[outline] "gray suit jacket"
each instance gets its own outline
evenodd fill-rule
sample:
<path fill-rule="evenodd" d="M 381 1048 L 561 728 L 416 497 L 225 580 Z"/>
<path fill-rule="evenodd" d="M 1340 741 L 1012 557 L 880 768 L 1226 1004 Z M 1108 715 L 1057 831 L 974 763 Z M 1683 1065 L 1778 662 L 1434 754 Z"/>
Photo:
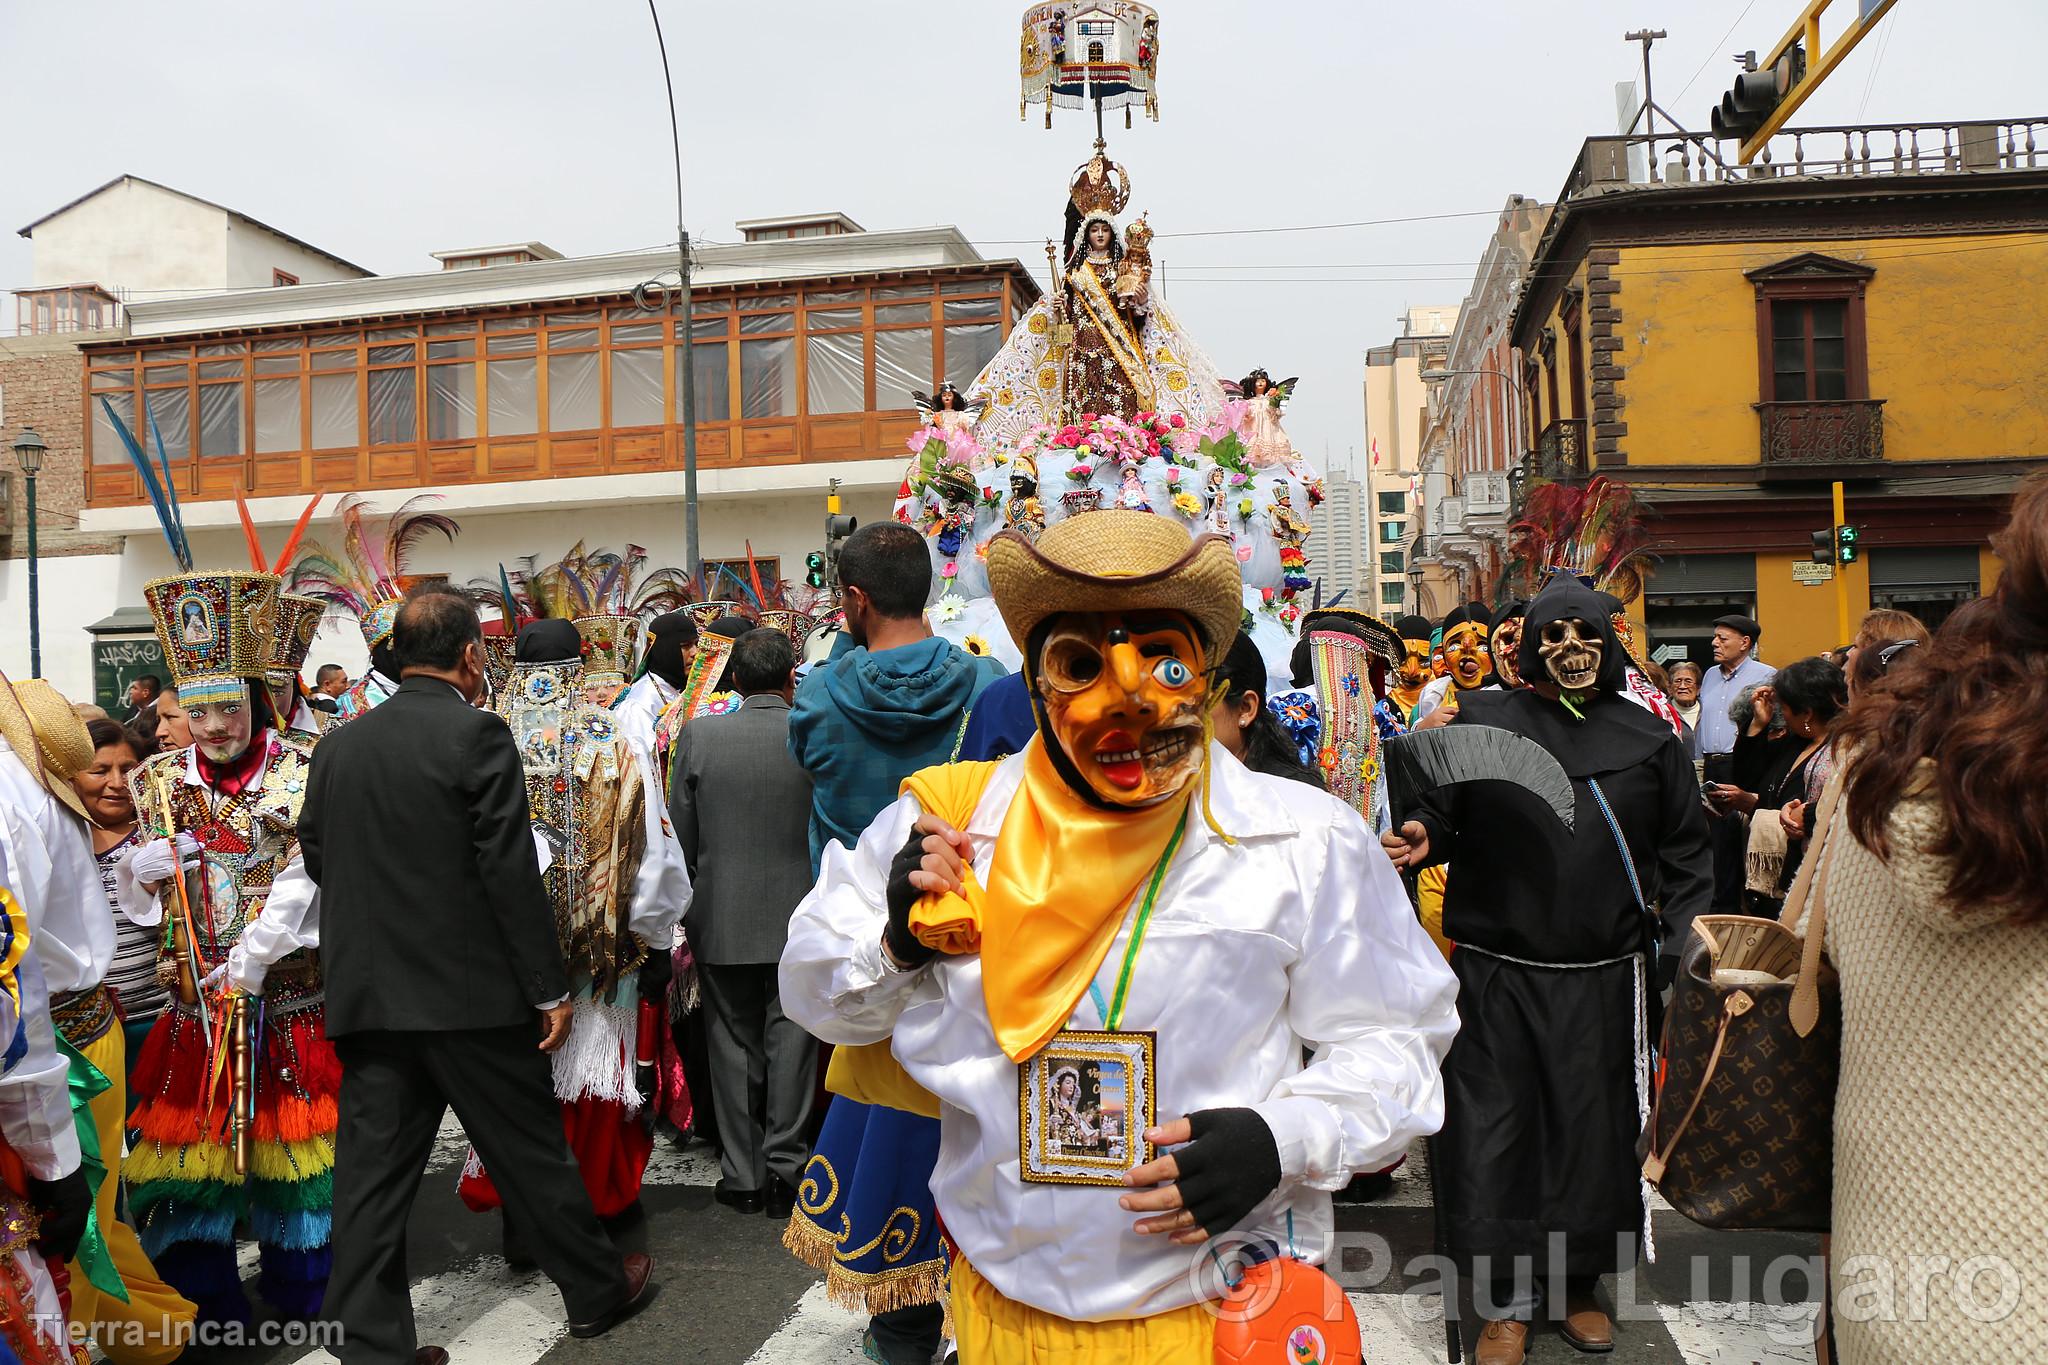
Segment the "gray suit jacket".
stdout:
<path fill-rule="evenodd" d="M 712 964 L 777 963 L 783 951 L 790 915 L 812 886 L 807 845 L 812 783 L 788 750 L 789 706 L 780 696 L 760 695 L 746 698 L 740 710 L 724 716 L 699 718 L 682 729 L 673 763 L 669 810 L 691 874 L 694 896 L 685 920 L 686 933 L 698 960 Z"/>

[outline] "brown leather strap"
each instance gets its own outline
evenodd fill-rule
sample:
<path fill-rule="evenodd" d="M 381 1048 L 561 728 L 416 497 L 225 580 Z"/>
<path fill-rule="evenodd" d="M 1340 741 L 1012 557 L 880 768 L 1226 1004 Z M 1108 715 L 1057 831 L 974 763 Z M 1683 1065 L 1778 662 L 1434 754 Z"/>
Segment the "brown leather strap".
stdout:
<path fill-rule="evenodd" d="M 1823 793 L 1814 826 L 1813 843 L 1787 898 L 1779 921 L 1789 926 L 1797 925 L 1803 912 L 1806 916 L 1800 969 L 1788 1010 L 1788 1018 L 1798 1036 L 1808 1037 L 1818 1022 L 1820 1010 L 1819 986 L 1825 942 L 1825 909 L 1826 863 L 1832 851 L 1830 837 L 1843 787 L 1844 765 L 1838 765 Z"/>
<path fill-rule="evenodd" d="M 1693 1097 L 1685 1113 L 1661 1152 L 1652 1150 L 1643 1163 L 1642 1176 L 1653 1183 L 1661 1182 L 1669 1160 L 1693 1119 L 1715 1074 L 1725 1046 L 1731 1021 L 1752 1009 L 1754 1001 L 1747 991 L 1737 989 L 1724 998 L 1722 1014 L 1716 1040 Z M 1655 1134 L 1655 1117 L 1653 1113 L 1650 1132 Z"/>

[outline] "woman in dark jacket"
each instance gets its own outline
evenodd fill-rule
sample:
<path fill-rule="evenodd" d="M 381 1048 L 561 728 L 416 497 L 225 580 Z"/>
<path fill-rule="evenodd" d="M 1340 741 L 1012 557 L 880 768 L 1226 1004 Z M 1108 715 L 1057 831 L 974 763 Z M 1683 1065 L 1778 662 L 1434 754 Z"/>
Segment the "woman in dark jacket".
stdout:
<path fill-rule="evenodd" d="M 1751 821 L 1778 821 L 1783 831 L 1786 850 L 1771 893 L 1753 892 L 1752 912 L 1775 918 L 1799 866 L 1810 829 L 1812 807 L 1833 768 L 1830 733 L 1847 702 L 1847 683 L 1841 669 L 1824 655 L 1795 661 L 1755 691 L 1751 720 L 1737 739 L 1733 757 L 1735 785 L 1757 798 Z M 1782 713 L 1784 729 L 1772 735 L 1773 721 Z"/>

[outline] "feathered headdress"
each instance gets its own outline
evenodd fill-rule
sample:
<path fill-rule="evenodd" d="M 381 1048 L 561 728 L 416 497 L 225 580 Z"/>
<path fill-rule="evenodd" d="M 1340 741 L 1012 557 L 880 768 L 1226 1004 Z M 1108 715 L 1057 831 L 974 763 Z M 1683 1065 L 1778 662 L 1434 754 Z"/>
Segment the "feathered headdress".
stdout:
<path fill-rule="evenodd" d="M 320 599 L 356 618 L 367 646 L 373 649 L 389 637 L 398 603 L 415 576 L 406 572 L 406 562 L 421 541 L 434 532 L 453 540 L 461 528 L 450 516 L 423 508 L 439 496 L 425 493 L 410 499 L 380 524 L 370 521 L 363 499 L 352 494 L 341 503 L 340 515 L 343 527 L 343 555 L 337 556 L 318 543 L 310 543 L 306 554 L 292 567 L 292 589 Z"/>
<path fill-rule="evenodd" d="M 1571 573 L 1589 585 L 1629 603 L 1642 594 L 1651 557 L 1646 550 L 1642 506 L 1626 487 L 1598 475 L 1581 487 L 1540 480 L 1530 485 L 1521 515 L 1508 530 L 1509 561 L 1504 578 L 1511 596 L 1533 598 L 1553 572 Z"/>
<path fill-rule="evenodd" d="M 648 551 L 631 544 L 623 555 L 606 549 L 590 551 L 581 540 L 559 560 L 541 567 L 536 556 L 524 556 L 519 569 L 508 571 L 501 565 L 497 580 L 472 581 L 470 590 L 497 604 L 509 619 L 521 622 L 547 618 L 571 619 L 598 615 L 649 616 L 675 609 L 694 599 L 690 584 L 677 568 L 644 569 Z"/>

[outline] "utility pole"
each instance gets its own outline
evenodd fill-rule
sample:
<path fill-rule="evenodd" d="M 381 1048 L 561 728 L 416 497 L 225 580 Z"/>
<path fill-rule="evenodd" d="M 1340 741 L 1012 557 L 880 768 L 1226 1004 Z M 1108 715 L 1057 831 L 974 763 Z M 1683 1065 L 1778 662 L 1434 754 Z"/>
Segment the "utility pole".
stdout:
<path fill-rule="evenodd" d="M 1850 610 L 1845 564 L 1838 562 L 1834 578 L 1838 625 L 1837 640 L 1845 644 L 1850 641 Z M 1832 483 L 1832 504 L 1834 535 L 1839 547 L 1841 528 L 1846 525 L 1845 504 L 1845 486 L 1841 480 Z M 1840 554 L 1839 548 L 1836 554 L 1839 562 Z"/>
<path fill-rule="evenodd" d="M 648 0 L 662 62 L 671 126 L 677 221 L 680 308 L 675 325 L 678 363 L 681 367 L 679 397 L 683 442 L 685 518 L 685 564 L 692 579 L 700 575 L 702 563 L 699 533 L 698 476 L 690 240 L 684 221 L 679 129 L 672 77 L 655 0 Z"/>
<path fill-rule="evenodd" d="M 1625 41 L 1639 42 L 1642 47 L 1644 93 L 1641 115 L 1646 121 L 1645 132 L 1655 136 L 1654 96 L 1651 81 L 1651 50 L 1655 41 L 1667 38 L 1667 31 L 1646 29 L 1627 32 Z M 1651 158 L 1654 162 L 1654 142 L 1650 147 Z"/>

